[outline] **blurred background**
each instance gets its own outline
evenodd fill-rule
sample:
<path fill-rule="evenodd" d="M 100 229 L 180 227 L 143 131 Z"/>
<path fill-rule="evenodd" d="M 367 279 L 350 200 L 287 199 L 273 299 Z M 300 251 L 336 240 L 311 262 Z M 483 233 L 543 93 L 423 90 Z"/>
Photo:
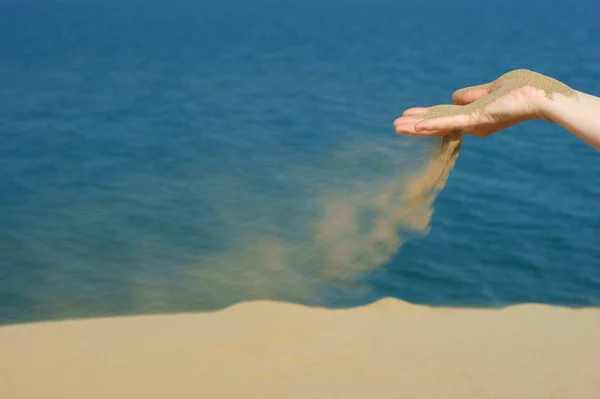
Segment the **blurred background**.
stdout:
<path fill-rule="evenodd" d="M 451 92 L 461 87 L 487 82 L 512 69 L 526 68 L 557 78 L 576 89 L 600 96 L 600 3 L 594 0 L 559 1 L 391 0 L 224 1 L 0 0 L 0 323 L 127 314 L 212 310 L 249 299 L 273 299 L 331 307 L 353 306 L 387 296 L 429 305 L 494 306 L 531 302 L 578 306 L 600 306 L 600 155 L 562 129 L 545 122 L 528 122 L 486 139 L 467 137 L 446 189 L 438 196 L 428 235 L 402 231 L 403 244 L 361 255 L 355 237 L 343 237 L 335 248 L 318 234 L 329 219 L 339 222 L 348 208 L 366 215 L 384 192 L 403 189 L 401 177 L 416 171 L 439 141 L 395 136 L 391 123 L 405 108 L 450 102 Z M 346 247 L 354 258 L 333 269 L 329 255 Z"/>

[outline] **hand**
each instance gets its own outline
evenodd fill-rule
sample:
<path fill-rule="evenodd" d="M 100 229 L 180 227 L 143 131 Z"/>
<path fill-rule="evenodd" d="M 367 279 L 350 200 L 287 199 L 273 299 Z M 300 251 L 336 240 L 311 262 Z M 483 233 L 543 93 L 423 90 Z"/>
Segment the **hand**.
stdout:
<path fill-rule="evenodd" d="M 447 105 L 429 108 L 411 108 L 404 111 L 403 116 L 394 121 L 394 126 L 398 134 L 423 135 L 427 136 L 436 135 L 444 135 L 457 130 L 480 137 L 484 137 L 521 122 L 538 118 L 543 119 L 540 109 L 540 104 L 545 96 L 543 90 L 537 89 L 534 84 L 528 85 L 528 81 L 534 82 L 540 77 L 547 78 L 534 72 L 523 70 L 517 70 L 507 73 L 491 83 L 461 89 L 453 93 L 452 99 L 455 106 Z M 428 117 L 427 113 L 437 108 L 436 117 Z"/>

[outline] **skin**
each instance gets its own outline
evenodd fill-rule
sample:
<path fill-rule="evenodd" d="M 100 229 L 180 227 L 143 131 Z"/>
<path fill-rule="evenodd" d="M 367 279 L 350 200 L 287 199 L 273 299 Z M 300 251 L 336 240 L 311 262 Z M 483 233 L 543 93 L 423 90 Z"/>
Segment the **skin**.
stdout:
<path fill-rule="evenodd" d="M 431 108 L 411 108 L 404 111 L 403 115 L 393 123 L 398 134 L 429 136 L 445 135 L 458 130 L 463 133 L 481 137 L 485 137 L 519 123 L 537 119 L 553 122 L 558 124 L 596 149 L 600 151 L 600 98 L 581 92 L 573 90 L 574 95 L 566 96 L 560 93 L 551 93 L 550 96 L 532 83 L 511 90 L 490 102 L 480 101 L 483 105 L 472 109 L 467 113 L 431 118 L 424 117 Z M 491 83 L 462 89 L 455 92 L 452 96 L 453 103 L 458 106 L 464 106 L 485 98 L 495 91 L 510 84 L 510 80 L 502 77 Z"/>

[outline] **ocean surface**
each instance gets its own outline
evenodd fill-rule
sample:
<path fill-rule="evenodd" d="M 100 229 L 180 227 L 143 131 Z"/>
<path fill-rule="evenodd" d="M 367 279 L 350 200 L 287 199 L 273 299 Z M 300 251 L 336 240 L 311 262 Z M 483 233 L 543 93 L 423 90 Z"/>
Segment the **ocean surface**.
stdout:
<path fill-rule="evenodd" d="M 449 102 L 453 89 L 486 82 L 512 69 L 526 68 L 550 75 L 579 90 L 600 96 L 600 4 L 595 0 L 559 1 L 385 0 L 230 1 L 0 0 L 0 323 L 131 314 L 215 310 L 243 300 L 275 299 L 328 307 L 354 306 L 388 296 L 430 305 L 493 306 L 535 302 L 579 307 L 600 306 L 600 155 L 559 127 L 543 122 L 528 122 L 486 139 L 467 137 L 448 184 L 438 197 L 428 234 L 402 233 L 406 241 L 399 249 L 360 254 L 351 263 L 333 268 L 329 256 L 334 252 L 343 259 L 345 244 L 356 254 L 361 250 L 342 231 L 337 245 L 322 239 L 321 227 L 341 222 L 340 210 L 368 210 L 368 204 L 423 162 L 437 141 L 396 136 L 391 123 L 405 108 Z"/>

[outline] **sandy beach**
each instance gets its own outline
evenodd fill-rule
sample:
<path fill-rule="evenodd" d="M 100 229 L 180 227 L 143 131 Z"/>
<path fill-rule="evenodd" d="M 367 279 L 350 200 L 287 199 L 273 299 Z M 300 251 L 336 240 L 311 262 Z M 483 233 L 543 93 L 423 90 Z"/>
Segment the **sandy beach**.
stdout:
<path fill-rule="evenodd" d="M 600 392 L 600 309 L 570 309 L 540 305 L 522 305 L 494 310 L 432 308 L 408 304 L 394 299 L 385 299 L 363 307 L 344 310 L 330 310 L 273 302 L 247 302 L 213 313 L 143 316 L 12 325 L 0 327 L 0 398 L 209 398 L 497 398 L 597 398 Z"/>

